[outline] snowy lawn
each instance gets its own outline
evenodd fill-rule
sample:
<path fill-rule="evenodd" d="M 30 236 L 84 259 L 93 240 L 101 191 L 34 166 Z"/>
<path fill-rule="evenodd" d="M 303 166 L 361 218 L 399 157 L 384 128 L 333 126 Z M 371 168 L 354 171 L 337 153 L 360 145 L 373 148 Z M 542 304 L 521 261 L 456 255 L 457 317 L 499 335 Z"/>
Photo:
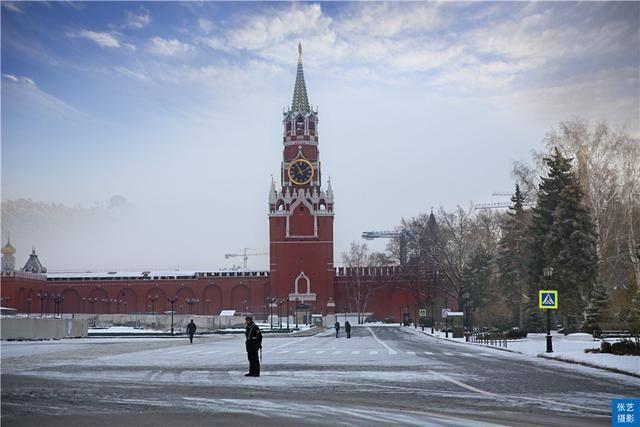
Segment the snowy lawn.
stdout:
<path fill-rule="evenodd" d="M 117 333 L 140 334 L 158 333 L 161 334 L 167 332 L 162 330 L 144 329 L 137 329 L 132 327 L 124 326 L 112 326 L 108 328 L 89 328 L 88 332 L 92 334 L 110 334 Z"/>
<path fill-rule="evenodd" d="M 585 349 L 600 348 L 600 340 L 594 341 L 590 334 L 580 333 L 565 335 L 552 332 L 554 353 L 546 353 L 546 334 L 529 333 L 526 339 L 509 341 L 507 349 L 531 356 L 542 355 L 556 359 L 590 364 L 594 366 L 615 369 L 640 375 L 640 356 L 620 356 L 611 354 L 591 353 L 585 353 Z M 448 340 L 465 343 L 464 338 L 452 338 L 450 333 Z M 440 338 L 446 338 L 444 333 L 436 331 L 434 335 Z M 424 332 L 430 335 L 430 329 L 426 328 Z M 483 345 L 474 342 L 472 345 Z M 608 340 L 613 342 L 616 340 Z"/>

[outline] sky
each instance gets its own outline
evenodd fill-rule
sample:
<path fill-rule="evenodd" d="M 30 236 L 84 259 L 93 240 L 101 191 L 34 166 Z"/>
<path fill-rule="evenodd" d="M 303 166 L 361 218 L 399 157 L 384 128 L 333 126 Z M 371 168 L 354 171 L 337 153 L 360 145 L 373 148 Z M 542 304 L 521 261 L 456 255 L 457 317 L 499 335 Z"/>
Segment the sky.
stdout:
<path fill-rule="evenodd" d="M 268 250 L 267 198 L 272 174 L 278 177 L 282 150 L 282 109 L 291 103 L 299 42 L 303 45 L 303 61 L 310 103 L 319 109 L 320 158 L 324 177 L 331 177 L 335 198 L 335 259 L 365 230 L 393 229 L 402 220 L 441 206 L 447 209 L 472 203 L 502 201 L 491 193 L 514 188 L 510 173 L 513 160 L 529 161 L 531 150 L 542 148 L 544 135 L 564 120 L 580 117 L 595 123 L 603 120 L 636 136 L 639 132 L 640 2 L 532 3 L 420 3 L 42 2 L 2 2 L 2 240 L 10 233 L 21 266 L 34 246 L 50 271 L 143 268 L 215 269 L 241 263 L 240 258 L 225 259 L 224 253 L 237 253 L 246 247 L 262 253 Z M 250 259 L 249 268 L 266 268 L 268 258 L 259 255 Z M 370 248 L 383 250 L 386 242 L 374 241 Z"/>

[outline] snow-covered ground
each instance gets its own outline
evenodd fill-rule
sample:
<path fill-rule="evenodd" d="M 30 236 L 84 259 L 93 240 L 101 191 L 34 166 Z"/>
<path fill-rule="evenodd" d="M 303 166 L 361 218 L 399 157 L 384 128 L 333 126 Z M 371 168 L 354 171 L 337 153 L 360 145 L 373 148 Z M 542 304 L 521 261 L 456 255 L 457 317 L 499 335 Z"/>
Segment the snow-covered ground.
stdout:
<path fill-rule="evenodd" d="M 144 329 L 139 329 L 131 327 L 125 326 L 112 326 L 107 328 L 89 328 L 88 332 L 92 334 L 111 334 L 116 333 L 139 334 L 143 334 L 158 333 L 161 334 L 167 332 L 162 330 Z"/>
<path fill-rule="evenodd" d="M 169 332 L 168 330 L 140 329 L 127 326 L 111 326 L 106 328 L 89 328 L 88 332 L 95 335 L 104 334 L 156 334 L 165 334 Z M 227 332 L 244 332 L 245 328 L 228 328 L 221 330 Z M 261 329 L 267 331 L 271 329 L 271 325 L 266 323 L 258 323 L 258 325 Z M 307 330 L 313 327 L 312 325 L 299 325 L 298 328 L 301 332 Z M 290 325 L 290 328 L 294 329 L 295 325 Z M 274 324 L 274 330 L 278 326 Z M 286 323 L 282 326 L 286 328 Z M 180 330 L 175 330 L 178 332 L 183 332 Z"/>
<path fill-rule="evenodd" d="M 640 356 L 620 356 L 611 354 L 591 353 L 585 353 L 585 349 L 599 348 L 601 344 L 600 340 L 595 341 L 590 334 L 580 333 L 565 335 L 552 332 L 553 353 L 546 353 L 546 334 L 528 334 L 527 339 L 509 341 L 507 349 L 531 356 L 541 355 L 556 359 L 590 364 L 594 366 L 615 369 L 640 375 Z M 452 338 L 450 333 L 448 340 L 464 343 L 464 338 Z M 435 335 L 441 338 L 445 338 L 445 333 L 436 331 Z M 425 333 L 430 333 L 430 329 L 425 328 Z M 474 342 L 473 345 L 483 345 Z"/>
<path fill-rule="evenodd" d="M 268 420 L 278 420 L 283 411 L 305 420 L 313 410 L 323 414 L 321 418 L 346 415 L 333 413 L 329 408 L 377 414 L 370 419 L 343 421 L 345 425 L 431 425 L 423 420 L 412 422 L 397 417 L 399 409 L 415 418 L 441 413 L 448 417 L 462 415 L 474 418 L 454 425 L 479 425 L 483 414 L 505 416 L 504 423 L 496 418 L 486 418 L 491 423 L 505 425 L 527 425 L 524 416 L 535 425 L 597 425 L 609 421 L 611 399 L 633 395 L 640 388 L 640 379 L 601 370 L 477 346 L 458 344 L 429 337 L 411 328 L 354 326 L 349 340 L 341 329 L 338 340 L 332 327 L 315 335 L 298 337 L 285 334 L 264 334 L 261 378 L 245 378 L 248 361 L 242 334 L 218 334 L 198 336 L 191 345 L 186 337 L 105 337 L 36 342 L 2 342 L 3 408 L 15 417 L 36 412 L 85 416 L 87 412 L 141 414 L 158 417 L 158 425 L 164 425 L 158 408 L 172 408 L 179 413 L 204 411 L 217 415 L 236 412 L 232 400 L 266 411 Z M 38 406 L 24 405 L 24 397 L 37 388 Z M 538 418 L 540 413 L 563 419 L 562 423 L 546 423 Z M 270 412 L 260 405 L 273 406 L 275 410 Z M 444 425 L 439 420 L 432 425 Z"/>

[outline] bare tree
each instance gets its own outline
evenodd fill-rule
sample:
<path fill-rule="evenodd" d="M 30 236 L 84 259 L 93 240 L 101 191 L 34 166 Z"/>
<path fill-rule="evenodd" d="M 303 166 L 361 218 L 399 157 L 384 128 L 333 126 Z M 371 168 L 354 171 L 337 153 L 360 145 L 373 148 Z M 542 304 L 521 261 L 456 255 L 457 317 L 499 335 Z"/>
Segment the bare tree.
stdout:
<path fill-rule="evenodd" d="M 392 261 L 390 256 L 386 254 L 376 252 L 370 253 L 366 243 L 360 244 L 352 241 L 349 252 L 342 252 L 342 259 L 344 266 L 350 269 L 346 287 L 349 306 L 355 308 L 358 316 L 358 323 L 363 323 L 368 301 L 377 286 L 365 280 L 365 267 L 378 267 L 391 265 Z"/>

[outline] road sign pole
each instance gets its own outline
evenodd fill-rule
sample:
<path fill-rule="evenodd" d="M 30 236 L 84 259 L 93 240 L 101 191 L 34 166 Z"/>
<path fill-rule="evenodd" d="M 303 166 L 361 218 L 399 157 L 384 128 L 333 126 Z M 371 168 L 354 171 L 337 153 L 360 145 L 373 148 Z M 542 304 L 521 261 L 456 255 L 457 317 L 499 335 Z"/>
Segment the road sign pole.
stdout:
<path fill-rule="evenodd" d="M 432 297 L 432 302 L 431 306 L 432 310 L 431 309 L 432 314 L 431 319 L 431 333 L 433 336 L 434 332 L 434 315 L 435 303 Z"/>
<path fill-rule="evenodd" d="M 448 338 L 448 317 L 445 317 L 445 337 Z"/>
<path fill-rule="evenodd" d="M 553 353 L 551 330 L 551 309 L 558 309 L 558 294 L 557 290 L 539 290 L 539 308 L 545 310 L 547 315 L 547 324 L 546 347 L 546 353 Z M 551 273 L 548 272 L 544 274 L 548 280 Z M 550 271 L 552 272 L 552 268 Z"/>
<path fill-rule="evenodd" d="M 546 309 L 547 313 L 547 325 L 546 346 L 546 352 L 548 353 L 552 353 L 553 351 L 552 345 L 551 326 L 551 311 L 550 309 Z"/>

